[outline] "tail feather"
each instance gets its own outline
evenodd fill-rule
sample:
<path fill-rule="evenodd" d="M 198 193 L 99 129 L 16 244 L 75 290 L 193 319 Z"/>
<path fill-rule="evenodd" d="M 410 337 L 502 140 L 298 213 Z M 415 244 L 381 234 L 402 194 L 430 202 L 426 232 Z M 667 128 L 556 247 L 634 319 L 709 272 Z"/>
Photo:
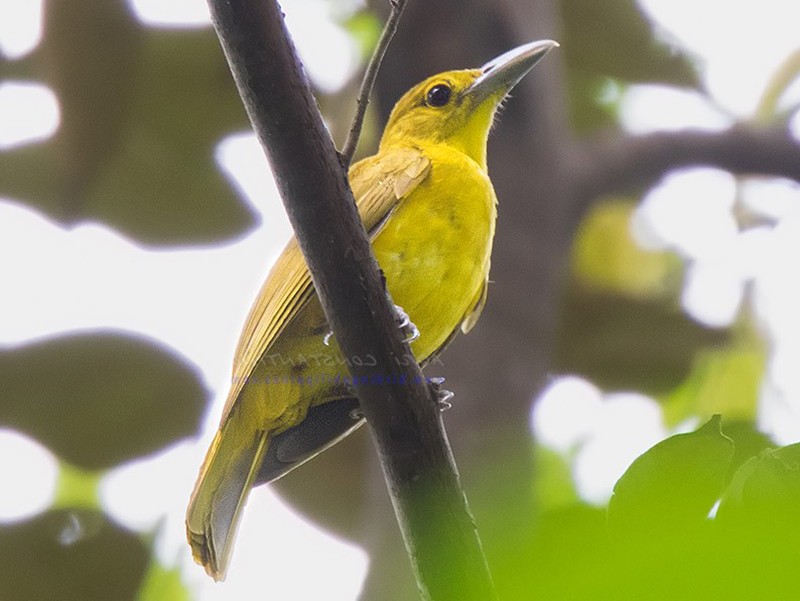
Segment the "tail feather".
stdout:
<path fill-rule="evenodd" d="M 186 518 L 187 536 L 195 561 L 204 566 L 206 572 L 216 580 L 224 579 L 242 512 L 267 450 L 269 437 L 267 432 L 254 433 L 248 440 L 242 440 L 242 433 L 229 431 L 232 424 L 228 422 L 221 427 L 210 446 L 191 497 Z"/>

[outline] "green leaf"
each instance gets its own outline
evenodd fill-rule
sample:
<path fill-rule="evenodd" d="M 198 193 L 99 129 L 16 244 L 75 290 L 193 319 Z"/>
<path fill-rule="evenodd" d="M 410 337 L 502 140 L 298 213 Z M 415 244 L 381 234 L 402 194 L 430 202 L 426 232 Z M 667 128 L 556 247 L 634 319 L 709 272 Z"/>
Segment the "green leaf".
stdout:
<path fill-rule="evenodd" d="M 537 446 L 534 455 L 534 469 L 536 474 L 534 488 L 537 508 L 542 511 L 549 511 L 575 504 L 578 500 L 578 496 L 575 490 L 569 463 L 558 453 L 543 446 Z"/>
<path fill-rule="evenodd" d="M 109 332 L 93 332 L 48 339 L 15 349 L 0 352 L 0 379 L 3 383 L 3 401 L 0 405 L 0 423 L 25 432 L 43 443 L 63 459 L 85 470 L 103 469 L 136 457 L 149 454 L 196 432 L 209 396 L 196 370 L 164 347 L 149 340 Z"/>
<path fill-rule="evenodd" d="M 577 130 L 583 132 L 607 128 L 616 124 L 618 94 L 609 102 L 608 89 L 628 83 L 657 83 L 700 89 L 700 79 L 694 58 L 659 35 L 657 29 L 634 0 L 561 0 L 562 28 L 558 37 L 566 66 L 566 81 L 572 123 Z"/>
<path fill-rule="evenodd" d="M 625 86 L 617 80 L 601 75 L 574 70 L 570 70 L 565 74 L 567 92 L 569 97 L 570 120 L 574 129 L 579 133 L 589 133 L 597 130 L 610 129 L 616 127 L 618 123 L 618 113 L 623 90 Z"/>
<path fill-rule="evenodd" d="M 61 601 L 92 601 L 96 600 L 133 601 L 139 588 L 146 570 L 149 553 L 139 537 L 113 524 L 100 513 L 80 511 L 51 511 L 28 521 L 0 526 L 0 595 L 4 601 L 56 600 Z"/>
<path fill-rule="evenodd" d="M 536 527 L 527 549 L 502 549 L 501 553 L 492 563 L 492 571 L 497 587 L 498 597 L 506 601 L 554 600 L 615 599 L 598 593 L 613 583 L 619 583 L 617 571 L 611 557 L 612 548 L 609 543 L 604 510 L 578 503 L 574 503 L 554 510 L 543 511 L 535 517 Z"/>
<path fill-rule="evenodd" d="M 571 279 L 563 299 L 560 316 L 560 335 L 557 341 L 555 371 L 582 374 L 607 390 L 632 389 L 656 396 L 672 390 L 687 378 L 693 366 L 695 352 L 727 341 L 729 332 L 705 327 L 689 319 L 680 309 L 676 299 L 680 289 L 682 266 L 678 258 L 671 253 L 646 251 L 631 236 L 630 220 L 637 203 L 623 197 L 601 201 L 589 211 L 577 231 L 570 258 Z"/>
<path fill-rule="evenodd" d="M 167 569 L 160 565 L 154 558 L 151 563 L 136 601 L 190 601 L 191 595 L 183 583 L 180 569 L 175 568 Z"/>
<path fill-rule="evenodd" d="M 563 30 L 560 39 L 568 69 L 607 76 L 629 82 L 654 82 L 696 88 L 700 85 L 698 71 L 691 57 L 658 34 L 657 30 L 635 0 L 561 0 Z"/>
<path fill-rule="evenodd" d="M 61 128 L 51 140 L 0 154 L 0 194 L 34 207 L 65 226 L 84 221 L 101 221 L 147 245 L 193 244 L 227 240 L 248 231 L 257 221 L 252 208 L 236 195 L 215 164 L 212 147 L 227 133 L 248 128 L 245 114 L 213 30 L 159 30 L 145 28 L 135 20 L 124 2 L 117 0 L 85 2 L 47 2 L 43 44 L 34 54 L 19 63 L 4 65 L 3 75 L 36 78 L 51 86 L 60 100 Z"/>
<path fill-rule="evenodd" d="M 758 430 L 755 421 L 745 420 L 731 420 L 726 416 L 723 422 L 725 435 L 733 440 L 735 449 L 728 480 L 731 480 L 735 472 L 748 460 L 766 450 L 775 446 L 774 442 L 766 435 Z"/>
<path fill-rule="evenodd" d="M 99 484 L 105 472 L 83 470 L 62 461 L 60 467 L 57 487 L 53 507 L 71 509 L 79 508 L 84 509 L 100 509 L 99 492 Z"/>
<path fill-rule="evenodd" d="M 777 547 L 797 547 L 800 534 L 800 443 L 774 449 L 768 449 L 744 463 L 736 472 L 721 501 L 717 514 L 717 522 L 724 528 L 764 538 Z"/>
<path fill-rule="evenodd" d="M 362 60 L 367 61 L 370 57 L 380 37 L 382 30 L 382 23 L 372 11 L 366 10 L 361 10 L 354 13 L 344 20 L 343 25 L 352 38 L 358 43 Z"/>
<path fill-rule="evenodd" d="M 605 199 L 593 205 L 578 229 L 571 252 L 571 273 L 580 284 L 608 292 L 625 294 L 637 298 L 664 298 L 675 289 L 679 279 L 678 274 L 681 267 L 679 259 L 671 253 L 644 250 L 631 236 L 631 218 L 637 205 L 635 201 L 622 198 Z"/>
<path fill-rule="evenodd" d="M 666 395 L 663 401 L 665 420 L 668 424 L 676 424 L 691 416 L 699 416 L 704 418 L 717 413 L 723 414 L 729 419 L 746 421 L 755 419 L 760 390 L 766 367 L 766 352 L 762 345 L 754 342 L 750 345 L 738 344 L 728 347 L 701 350 L 695 355 L 691 372 L 688 376 L 677 388 Z"/>
<path fill-rule="evenodd" d="M 674 538 L 697 530 L 706 524 L 709 512 L 722 493 L 734 450 L 732 441 L 721 433 L 721 417 L 715 416 L 696 432 L 675 435 L 657 444 L 635 460 L 615 486 L 608 510 L 609 528 L 616 539 L 628 544 L 645 544 L 659 538 Z"/>

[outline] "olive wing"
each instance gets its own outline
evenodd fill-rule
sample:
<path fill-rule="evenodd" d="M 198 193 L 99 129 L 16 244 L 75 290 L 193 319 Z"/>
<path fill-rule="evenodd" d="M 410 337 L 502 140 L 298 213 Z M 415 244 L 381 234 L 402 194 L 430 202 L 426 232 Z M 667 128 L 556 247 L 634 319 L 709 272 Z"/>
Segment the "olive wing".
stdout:
<path fill-rule="evenodd" d="M 247 379 L 254 371 L 259 360 L 267 351 L 286 326 L 315 293 L 309 270 L 296 239 L 292 237 L 270 272 L 251 309 L 237 347 L 233 365 L 232 384 L 222 416 L 224 422 L 236 402 Z M 371 240 L 376 235 L 400 201 L 405 198 L 427 177 L 431 167 L 429 159 L 417 148 L 391 150 L 357 162 L 350 170 L 349 179 L 360 215 Z"/>

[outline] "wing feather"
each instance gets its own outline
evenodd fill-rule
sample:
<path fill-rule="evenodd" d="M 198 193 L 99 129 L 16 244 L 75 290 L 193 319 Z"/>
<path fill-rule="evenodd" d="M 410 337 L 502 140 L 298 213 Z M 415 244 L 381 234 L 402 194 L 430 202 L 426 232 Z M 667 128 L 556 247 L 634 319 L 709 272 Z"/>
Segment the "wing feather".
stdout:
<path fill-rule="evenodd" d="M 223 423 L 234 405 L 247 379 L 254 371 L 259 361 L 286 326 L 315 293 L 308 268 L 296 239 L 292 237 L 268 275 L 250 312 L 238 344 L 233 365 L 232 384 L 222 416 Z M 358 162 L 350 169 L 349 179 L 361 218 L 372 240 L 400 201 L 410 195 L 428 175 L 431 167 L 430 161 L 419 149 L 405 148 L 382 153 Z"/>
<path fill-rule="evenodd" d="M 482 312 L 486 302 L 488 294 L 488 286 L 489 282 L 488 275 L 489 272 L 487 268 L 487 277 L 479 290 L 475 300 L 470 309 L 465 315 L 461 324 L 460 328 L 463 333 L 466 334 L 475 326 Z"/>

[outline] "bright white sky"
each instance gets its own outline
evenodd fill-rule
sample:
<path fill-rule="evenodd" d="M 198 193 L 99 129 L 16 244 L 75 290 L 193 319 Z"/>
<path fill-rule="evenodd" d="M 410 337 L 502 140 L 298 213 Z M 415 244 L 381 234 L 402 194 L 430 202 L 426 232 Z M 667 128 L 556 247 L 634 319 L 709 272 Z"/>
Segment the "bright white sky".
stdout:
<path fill-rule="evenodd" d="M 263 586 L 265 571 L 271 572 L 271 597 L 287 600 L 316 598 L 354 600 L 368 565 L 363 551 L 334 539 L 300 520 L 265 487 L 251 497 L 227 583 L 215 586 L 192 562 L 183 539 L 183 509 L 223 401 L 234 345 L 249 304 L 290 230 L 254 137 L 244 132 L 223 140 L 216 151 L 221 167 L 240 182 L 265 223 L 246 238 L 219 248 L 158 251 L 144 250 L 102 225 L 86 224 L 66 231 L 21 205 L 0 200 L 0 281 L 0 345 L 16 345 L 59 332 L 100 328 L 128 330 L 164 341 L 200 368 L 216 397 L 203 439 L 184 443 L 164 454 L 120 469 L 108 476 L 102 486 L 103 504 L 122 523 L 138 529 L 152 525 L 168 511 L 158 550 L 164 564 L 184 566 L 187 581 L 203 600 L 237 598 Z M 736 317 L 744 281 L 755 278 L 759 312 L 771 331 L 781 333 L 771 371 L 783 394 L 772 397 L 762 417 L 765 426 L 786 442 L 800 440 L 800 419 L 795 408 L 800 392 L 796 366 L 800 351 L 800 281 L 786 257 L 800 257 L 800 196 L 797 185 L 759 180 L 747 184 L 756 204 L 782 220 L 776 229 L 739 234 L 731 214 L 734 185 L 732 177 L 706 168 L 674 175 L 645 199 L 636 219 L 636 232 L 651 246 L 674 248 L 695 261 L 689 275 L 683 303 L 699 319 L 721 326 Z M 714 0 L 640 0 L 668 33 L 701 57 L 716 107 L 694 95 L 654 86 L 639 86 L 624 96 L 625 124 L 633 133 L 689 126 L 719 128 L 752 113 L 769 75 L 798 44 L 796 0 L 761 0 L 758 12 L 746 3 L 726 3 L 724 21 L 718 15 L 722 5 Z M 571 377 L 557 379 L 542 399 L 531 423 L 542 443 L 568 453 L 582 443 L 575 465 L 576 482 L 586 499 L 604 503 L 614 482 L 635 456 L 666 435 L 659 407 L 647 398 L 625 392 L 606 396 L 582 379 Z M 312 78 L 327 90 L 339 87 L 356 67 L 356 48 L 331 18 L 331 9 L 324 0 L 285 1 L 288 22 Z M 15 456 L 15 462 L 0 461 L 0 481 L 9 483 L 0 502 L 0 521 L 30 516 L 49 506 L 58 469 L 48 451 L 27 437 L 0 430 L 0 457 Z M 46 87 L 16 83 L 0 83 L 0 150 L 51 135 L 58 127 L 58 100 Z M 0 0 L 0 49 L 10 57 L 21 57 L 37 45 L 40 34 L 40 1 Z M 155 26 L 207 26 L 209 17 L 204 0 L 129 0 L 141 19 Z M 799 84 L 786 100 L 800 101 Z M 162 290 L 156 300 L 146 294 L 152 289 Z M 24 262 L 10 262 L 7 257 L 25 257 Z"/>

